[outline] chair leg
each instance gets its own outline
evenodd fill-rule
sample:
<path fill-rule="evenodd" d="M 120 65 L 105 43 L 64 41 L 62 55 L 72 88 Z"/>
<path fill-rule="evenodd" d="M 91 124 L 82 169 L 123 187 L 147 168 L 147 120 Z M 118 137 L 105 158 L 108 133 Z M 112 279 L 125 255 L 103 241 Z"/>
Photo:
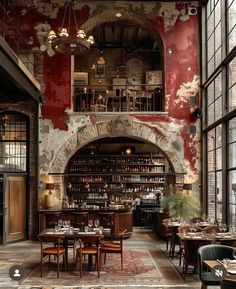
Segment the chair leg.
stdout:
<path fill-rule="evenodd" d="M 99 260 L 99 256 L 97 253 L 96 258 L 96 262 L 98 274 L 98 279 L 100 276 L 100 271 Z"/>
<path fill-rule="evenodd" d="M 201 288 L 202 289 L 207 289 L 207 285 L 202 283 Z"/>
<path fill-rule="evenodd" d="M 121 253 L 121 269 L 123 272 L 123 253 Z"/>
<path fill-rule="evenodd" d="M 42 278 L 43 268 L 43 256 L 41 256 L 41 276 Z"/>
<path fill-rule="evenodd" d="M 179 266 L 181 266 L 182 260 L 183 250 L 184 249 L 180 248 L 179 253 Z"/>
<path fill-rule="evenodd" d="M 80 254 L 80 279 L 82 276 L 82 254 Z"/>
<path fill-rule="evenodd" d="M 59 277 L 59 255 L 57 255 L 57 280 Z"/>
<path fill-rule="evenodd" d="M 106 262 L 106 253 L 104 253 L 104 266 Z"/>
<path fill-rule="evenodd" d="M 64 252 L 63 257 L 63 261 L 64 271 L 67 271 L 66 261 L 65 254 Z"/>
<path fill-rule="evenodd" d="M 49 253 L 49 264 L 48 262 L 49 271 L 51 271 L 51 255 Z"/>

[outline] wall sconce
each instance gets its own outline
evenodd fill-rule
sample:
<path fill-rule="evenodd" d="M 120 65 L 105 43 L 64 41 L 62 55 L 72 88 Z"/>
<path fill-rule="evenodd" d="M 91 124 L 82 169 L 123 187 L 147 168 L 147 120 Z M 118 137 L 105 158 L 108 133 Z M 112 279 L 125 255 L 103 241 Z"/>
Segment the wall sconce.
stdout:
<path fill-rule="evenodd" d="M 52 194 L 52 190 L 55 188 L 54 183 L 46 183 L 46 189 L 49 190 L 49 194 L 51 195 Z"/>
<path fill-rule="evenodd" d="M 186 190 L 187 192 L 188 194 L 190 190 L 191 192 L 192 188 L 192 184 L 184 183 L 183 186 L 183 190 Z"/>
<path fill-rule="evenodd" d="M 54 183 L 46 183 L 46 190 L 49 190 L 49 194 L 47 195 L 45 195 L 45 203 L 46 209 L 50 209 L 53 208 L 54 204 L 54 197 L 52 193 L 52 189 L 53 190 L 55 186 L 54 187 Z"/>

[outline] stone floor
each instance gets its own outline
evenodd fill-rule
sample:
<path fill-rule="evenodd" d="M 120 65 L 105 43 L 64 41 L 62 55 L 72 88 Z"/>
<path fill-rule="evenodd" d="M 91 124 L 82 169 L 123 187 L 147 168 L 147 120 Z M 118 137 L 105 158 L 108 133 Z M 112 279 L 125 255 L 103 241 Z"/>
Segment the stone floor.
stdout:
<path fill-rule="evenodd" d="M 37 286 L 21 285 L 16 281 L 9 278 L 9 270 L 13 265 L 24 264 L 26 271 L 32 269 L 39 261 L 39 244 L 28 241 L 22 242 L 5 246 L 0 246 L 0 288 L 9 289 L 86 289 L 116 289 L 129 288 L 148 289 L 153 288 L 166 289 L 183 288 L 199 289 L 201 288 L 201 284 L 196 274 L 188 274 L 185 281 L 184 285 L 177 284 L 174 286 L 163 285 L 161 284 L 157 286 L 149 285 L 149 286 L 118 284 L 109 285 L 109 287 L 98 286 L 94 286 L 83 284 L 83 286 L 77 287 L 64 286 L 62 287 L 58 286 L 54 287 L 48 286 L 41 287 Z M 124 246 L 127 247 L 132 246 L 136 246 L 140 247 L 147 248 L 155 246 L 165 250 L 165 242 L 157 238 L 156 234 L 149 229 L 145 228 L 134 228 L 134 233 L 132 237 L 124 241 Z M 182 268 L 178 264 L 180 260 L 176 257 L 173 262 L 178 270 L 182 273 Z M 211 289 L 219 289 L 219 287 L 211 287 Z"/>

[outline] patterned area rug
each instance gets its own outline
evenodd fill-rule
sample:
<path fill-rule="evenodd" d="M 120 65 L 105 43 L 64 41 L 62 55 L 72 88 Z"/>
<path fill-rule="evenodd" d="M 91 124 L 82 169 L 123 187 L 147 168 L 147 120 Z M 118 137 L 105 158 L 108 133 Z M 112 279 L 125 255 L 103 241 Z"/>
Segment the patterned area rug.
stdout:
<path fill-rule="evenodd" d="M 107 259 L 106 264 L 102 266 L 102 270 L 100 273 L 100 278 L 97 277 L 97 272 L 83 272 L 82 278 L 79 277 L 79 272 L 69 271 L 60 273 L 60 279 L 56 279 L 56 271 L 48 272 L 46 263 L 43 278 L 40 277 L 40 267 L 38 266 L 27 275 L 25 279 L 21 281 L 21 285 L 42 286 L 48 285 L 55 286 L 76 286 L 87 285 L 94 286 L 125 285 L 129 286 L 130 285 L 156 285 L 158 286 L 163 285 L 184 284 L 183 280 L 176 269 L 160 250 L 156 249 L 132 248 L 124 250 L 124 270 L 121 272 L 120 265 L 120 254 L 107 254 Z"/>

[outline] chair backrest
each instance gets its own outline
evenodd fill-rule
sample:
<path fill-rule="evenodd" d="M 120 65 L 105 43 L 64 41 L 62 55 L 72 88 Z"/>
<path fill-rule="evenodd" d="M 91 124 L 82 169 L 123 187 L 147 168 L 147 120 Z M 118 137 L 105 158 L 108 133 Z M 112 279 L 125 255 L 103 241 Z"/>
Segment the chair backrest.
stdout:
<path fill-rule="evenodd" d="M 162 223 L 167 223 L 168 224 L 170 222 L 171 218 L 166 218 L 162 220 Z"/>
<path fill-rule="evenodd" d="M 57 252 L 59 255 L 59 248 L 60 248 L 63 241 L 63 237 L 61 236 L 40 236 L 39 239 L 41 247 L 41 255 L 42 253 L 42 249 L 46 247 L 46 243 L 48 247 L 48 243 L 52 243 L 55 248 L 57 248 Z"/>
<path fill-rule="evenodd" d="M 235 280 L 231 279 L 223 279 L 221 282 L 221 289 L 235 289 L 236 287 L 236 278 Z"/>
<path fill-rule="evenodd" d="M 118 234 L 118 235 L 120 239 L 120 244 L 122 250 L 123 247 L 123 240 L 126 235 L 127 234 L 130 234 L 128 233 L 127 232 L 127 229 L 124 230 Z"/>
<path fill-rule="evenodd" d="M 182 226 L 178 227 L 178 231 L 179 233 L 183 233 L 184 231 L 187 232 L 191 232 L 190 228 L 191 228 L 194 226 L 189 224 L 187 225 L 180 225 Z M 196 232 L 201 232 L 202 230 L 203 229 L 195 225 Z"/>
<path fill-rule="evenodd" d="M 204 222 L 204 218 L 200 217 L 193 217 L 190 221 L 190 223 L 195 223 Z"/>
<path fill-rule="evenodd" d="M 80 236 L 79 239 L 80 246 L 83 246 L 84 243 L 91 245 L 96 245 L 98 247 L 100 243 L 100 240 L 104 237 L 101 235 L 94 234 L 96 235 L 88 235 Z"/>
<path fill-rule="evenodd" d="M 203 228 L 203 232 L 208 233 L 220 232 L 219 225 L 213 225 Z"/>
<path fill-rule="evenodd" d="M 203 274 L 206 269 L 203 264 L 203 261 L 206 260 L 217 260 L 217 259 L 221 260 L 225 258 L 234 259 L 232 253 L 234 248 L 229 246 L 217 244 L 210 244 L 208 245 L 203 246 L 199 248 L 198 247 L 197 255 L 198 259 L 199 275 L 200 280 L 204 283 L 204 281 L 206 281 Z"/>
<path fill-rule="evenodd" d="M 62 236 L 58 236 L 52 235 L 54 236 L 47 235 L 49 236 L 40 236 L 39 239 L 40 243 L 49 243 L 60 244 L 61 242 L 62 240 L 63 242 L 63 238 Z"/>

